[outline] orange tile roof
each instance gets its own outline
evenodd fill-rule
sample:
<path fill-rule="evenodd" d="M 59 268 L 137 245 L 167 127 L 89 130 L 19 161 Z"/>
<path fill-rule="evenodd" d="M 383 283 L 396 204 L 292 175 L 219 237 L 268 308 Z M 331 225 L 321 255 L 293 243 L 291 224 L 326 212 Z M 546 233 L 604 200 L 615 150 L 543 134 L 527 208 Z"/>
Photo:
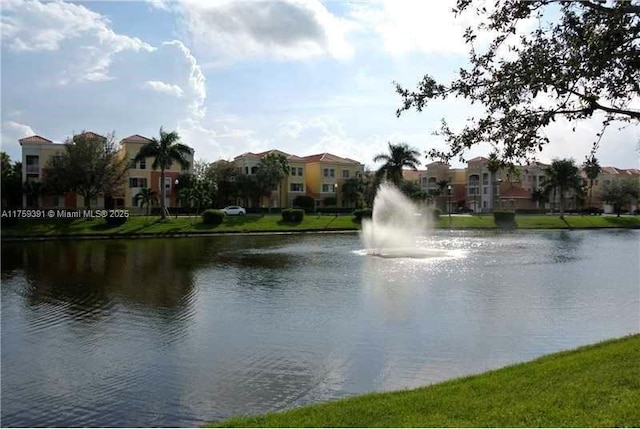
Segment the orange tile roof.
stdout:
<path fill-rule="evenodd" d="M 345 163 L 354 164 L 352 163 L 360 164 L 359 162 L 348 158 L 344 158 L 328 153 L 323 153 L 319 154 L 312 155 L 306 156 L 301 158 L 308 162 L 330 162 Z"/>
<path fill-rule="evenodd" d="M 433 166 L 437 166 L 442 165 L 447 166 L 450 164 L 440 161 L 435 161 L 426 165 L 426 167 Z"/>
<path fill-rule="evenodd" d="M 121 140 L 120 144 L 121 143 L 128 142 L 140 143 L 144 143 L 151 142 L 152 140 L 146 137 L 142 136 L 138 134 L 134 134 Z"/>
<path fill-rule="evenodd" d="M 467 161 L 467 163 L 472 162 L 488 161 L 488 159 L 484 157 L 480 156 L 477 156 L 479 157 L 476 157 Z"/>
<path fill-rule="evenodd" d="M 81 136 L 94 139 L 99 139 L 106 140 L 106 137 L 90 131 L 86 131 L 75 136 L 73 137 L 77 137 Z"/>
<path fill-rule="evenodd" d="M 32 135 L 34 136 L 30 136 L 19 139 L 20 144 L 25 143 L 54 143 L 50 140 L 45 138 L 38 135 Z"/>

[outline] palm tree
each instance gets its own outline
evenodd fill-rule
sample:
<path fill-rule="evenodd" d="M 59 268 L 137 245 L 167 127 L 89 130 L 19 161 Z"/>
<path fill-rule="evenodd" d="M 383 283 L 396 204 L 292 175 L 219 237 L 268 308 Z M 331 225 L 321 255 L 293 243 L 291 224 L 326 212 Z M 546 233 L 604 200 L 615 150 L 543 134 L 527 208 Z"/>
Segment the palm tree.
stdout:
<path fill-rule="evenodd" d="M 262 183 L 261 189 L 263 189 L 263 195 L 269 196 L 274 188 L 276 188 L 290 172 L 290 167 L 286 158 L 284 155 L 272 152 L 263 157 L 258 165 L 256 177 L 261 185 Z M 282 206 L 281 201 L 279 205 Z"/>
<path fill-rule="evenodd" d="M 548 196 L 549 196 L 547 192 L 545 192 L 545 189 L 539 188 L 540 189 L 535 189 L 531 194 L 532 200 L 536 202 L 537 204 L 537 208 L 539 209 L 544 208 L 544 204 L 548 201 Z"/>
<path fill-rule="evenodd" d="M 596 180 L 602 170 L 596 157 L 592 153 L 592 155 L 588 157 L 583 164 L 584 170 L 589 181 L 588 206 L 591 207 L 592 191 L 594 180 Z"/>
<path fill-rule="evenodd" d="M 142 188 L 135 196 L 136 204 L 139 204 L 141 209 L 145 209 L 144 208 L 146 204 L 146 215 L 149 216 L 150 212 L 150 206 L 157 202 L 157 193 L 150 188 Z"/>
<path fill-rule="evenodd" d="M 409 147 L 406 143 L 394 144 L 388 142 L 389 154 L 379 154 L 374 157 L 373 161 L 375 162 L 384 161 L 384 163 L 378 170 L 376 174 L 379 178 L 385 176 L 398 187 L 402 179 L 402 171 L 404 167 L 408 167 L 416 171 L 420 163 L 418 159 L 420 153 L 416 150 Z"/>
<path fill-rule="evenodd" d="M 564 204 L 566 191 L 570 190 L 581 191 L 581 184 L 582 180 L 579 174 L 579 170 L 572 159 L 564 159 L 560 160 L 556 159 L 552 161 L 551 166 L 546 169 L 546 174 L 547 178 L 543 185 L 546 189 L 547 192 L 553 189 L 555 197 L 556 188 L 559 192 L 560 200 L 560 208 L 561 216 L 563 215 L 565 206 Z"/>
<path fill-rule="evenodd" d="M 187 156 L 193 153 L 191 148 L 179 142 L 180 138 L 177 132 L 174 131 L 169 133 L 164 132 L 161 126 L 160 131 L 160 139 L 153 138 L 152 141 L 142 146 L 138 154 L 135 156 L 134 161 L 138 162 L 149 157 L 154 158 L 152 166 L 154 170 L 160 168 L 161 208 L 161 215 L 162 219 L 166 218 L 168 214 L 166 206 L 165 170 L 171 167 L 174 161 L 179 163 L 184 170 L 189 167 Z"/>
<path fill-rule="evenodd" d="M 447 180 L 441 180 L 436 183 L 436 184 L 438 188 L 437 193 L 437 195 L 443 197 L 442 208 L 443 206 L 443 212 L 448 210 L 447 209 L 446 204 L 446 200 L 447 196 L 445 191 L 449 190 L 448 189 L 449 183 Z"/>
<path fill-rule="evenodd" d="M 364 189 L 364 185 L 363 181 L 361 177 L 353 177 L 346 180 L 342 186 L 342 190 L 345 200 L 354 203 L 356 208 L 360 208 L 363 197 Z"/>
<path fill-rule="evenodd" d="M 496 189 L 496 173 L 499 171 L 503 164 L 499 158 L 497 152 L 493 152 L 488 156 L 487 168 L 490 173 L 490 177 L 491 203 L 492 210 L 495 211 L 496 201 L 498 193 L 498 189 Z"/>

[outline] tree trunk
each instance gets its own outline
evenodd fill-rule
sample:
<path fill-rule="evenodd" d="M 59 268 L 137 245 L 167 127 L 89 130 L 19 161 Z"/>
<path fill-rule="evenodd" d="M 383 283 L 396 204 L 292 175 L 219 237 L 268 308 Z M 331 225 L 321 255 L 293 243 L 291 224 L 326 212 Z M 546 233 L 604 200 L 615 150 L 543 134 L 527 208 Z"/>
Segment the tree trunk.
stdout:
<path fill-rule="evenodd" d="M 161 219 L 166 219 L 167 215 L 166 200 L 166 196 L 165 175 L 165 170 L 163 167 L 161 170 L 161 184 L 160 182 L 161 190 Z"/>

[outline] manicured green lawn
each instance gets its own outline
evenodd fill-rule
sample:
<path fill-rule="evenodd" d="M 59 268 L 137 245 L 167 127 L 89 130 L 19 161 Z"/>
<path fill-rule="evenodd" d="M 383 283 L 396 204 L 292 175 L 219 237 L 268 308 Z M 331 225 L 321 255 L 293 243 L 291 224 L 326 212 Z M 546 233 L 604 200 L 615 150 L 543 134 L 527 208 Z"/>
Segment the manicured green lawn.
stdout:
<path fill-rule="evenodd" d="M 169 218 L 163 221 L 158 217 L 132 216 L 121 226 L 108 226 L 103 219 L 48 219 L 44 220 L 24 219 L 15 221 L 15 225 L 11 225 L 7 222 L 2 221 L 2 237 L 28 237 L 70 235 L 128 235 L 198 233 L 253 232 L 343 230 L 358 230 L 361 226 L 350 216 L 306 215 L 303 221 L 297 224 L 283 222 L 279 214 L 263 215 L 254 215 L 227 217 L 222 225 L 212 226 L 202 224 L 200 217 L 187 217 Z M 565 216 L 563 220 L 556 216 L 516 215 L 515 227 L 525 229 L 592 228 L 613 227 L 640 228 L 640 216 L 624 216 L 619 218 L 607 216 Z M 472 229 L 496 229 L 497 227 L 491 215 L 479 216 L 452 216 L 450 220 L 445 214 L 436 224 L 435 228 Z"/>
<path fill-rule="evenodd" d="M 478 375 L 445 382 L 420 389 L 367 395 L 256 417 L 236 418 L 217 424 L 224 427 L 627 427 L 640 427 L 640 334 L 540 358 L 531 362 L 508 367 Z"/>
<path fill-rule="evenodd" d="M 103 219 L 94 219 L 90 220 L 80 219 L 18 220 L 15 226 L 2 226 L 2 237 L 23 236 L 82 235 L 105 235 L 159 234 L 225 232 L 258 232 L 283 231 L 359 229 L 359 224 L 355 223 L 351 216 L 325 216 L 307 215 L 301 223 L 295 224 L 283 222 L 280 215 L 248 215 L 242 216 L 226 217 L 222 225 L 212 226 L 203 224 L 200 217 L 187 217 L 169 218 L 164 221 L 157 217 L 131 216 L 125 224 L 120 226 L 108 226 Z"/>

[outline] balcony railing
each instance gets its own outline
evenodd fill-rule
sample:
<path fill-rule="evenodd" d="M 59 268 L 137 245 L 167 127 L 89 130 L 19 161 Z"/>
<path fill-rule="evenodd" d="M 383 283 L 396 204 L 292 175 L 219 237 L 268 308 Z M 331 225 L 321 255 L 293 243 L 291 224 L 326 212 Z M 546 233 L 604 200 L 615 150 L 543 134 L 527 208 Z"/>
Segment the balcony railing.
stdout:
<path fill-rule="evenodd" d="M 26 173 L 39 173 L 40 171 L 39 165 L 26 165 Z"/>

